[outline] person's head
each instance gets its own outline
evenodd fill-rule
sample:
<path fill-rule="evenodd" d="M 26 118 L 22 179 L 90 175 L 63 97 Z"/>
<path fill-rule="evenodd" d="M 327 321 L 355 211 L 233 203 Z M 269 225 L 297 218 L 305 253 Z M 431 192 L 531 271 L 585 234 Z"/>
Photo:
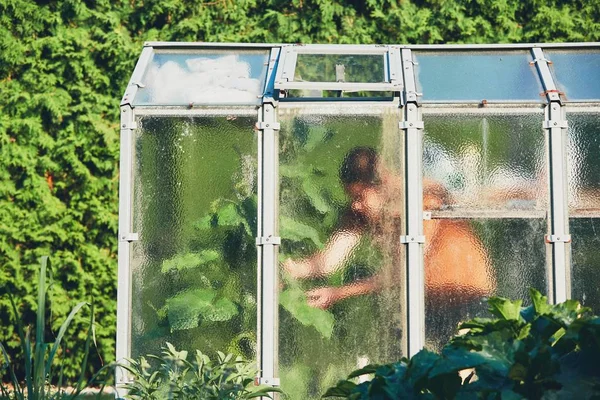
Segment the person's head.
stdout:
<path fill-rule="evenodd" d="M 351 150 L 346 156 L 340 168 L 340 179 L 351 200 L 351 207 L 353 211 L 371 219 L 380 214 L 385 204 L 385 200 L 381 190 L 381 183 L 378 171 L 378 157 L 376 152 L 373 148 L 367 147 L 358 147 Z"/>

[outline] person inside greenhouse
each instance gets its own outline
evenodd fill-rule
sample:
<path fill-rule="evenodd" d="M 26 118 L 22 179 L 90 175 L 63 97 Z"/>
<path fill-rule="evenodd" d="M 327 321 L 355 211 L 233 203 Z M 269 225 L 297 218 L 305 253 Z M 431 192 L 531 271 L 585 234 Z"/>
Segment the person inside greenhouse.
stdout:
<path fill-rule="evenodd" d="M 402 204 L 398 199 L 403 189 L 402 178 L 388 170 L 380 161 L 376 151 L 367 147 L 360 147 L 352 150 L 347 154 L 340 168 L 340 179 L 350 199 L 349 205 L 341 218 L 339 225 L 322 250 L 309 257 L 298 260 L 288 259 L 283 264 L 284 270 L 294 279 L 314 279 L 331 275 L 345 268 L 364 235 L 370 235 L 375 245 L 383 246 L 401 227 Z M 488 255 L 482 243 L 472 230 L 468 222 L 449 219 L 424 220 L 424 235 L 426 239 L 424 250 L 426 299 L 428 309 L 435 309 L 440 306 L 463 310 L 481 302 L 482 298 L 491 294 L 495 285 Z M 351 297 L 377 292 L 400 283 L 399 272 L 389 272 L 385 266 L 374 275 L 337 287 L 329 286 L 315 288 L 306 293 L 309 306 L 326 309 L 338 302 Z M 423 183 L 423 206 L 425 210 L 438 210 L 451 203 L 450 195 L 443 185 L 426 178 Z M 400 265 L 400 242 L 397 235 L 393 239 L 392 259 L 396 259 L 387 265 Z M 396 225 L 390 230 L 389 224 Z"/>

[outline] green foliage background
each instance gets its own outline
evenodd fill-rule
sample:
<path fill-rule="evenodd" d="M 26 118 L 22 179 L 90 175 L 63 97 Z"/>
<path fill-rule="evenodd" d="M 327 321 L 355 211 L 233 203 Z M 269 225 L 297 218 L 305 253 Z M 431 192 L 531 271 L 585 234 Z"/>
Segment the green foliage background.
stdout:
<path fill-rule="evenodd" d="M 528 0 L 405 0 L 401 1 L 259 0 L 225 0 L 203 1 L 179 0 L 116 1 L 100 0 L 0 0 L 0 287 L 8 284 L 21 299 L 25 323 L 33 322 L 35 306 L 35 274 L 39 256 L 52 254 L 56 284 L 52 291 L 52 331 L 74 304 L 81 300 L 95 299 L 100 353 L 105 362 L 113 359 L 115 326 L 118 159 L 118 104 L 143 42 L 149 40 L 182 41 L 342 43 L 474 43 L 509 42 L 600 41 L 600 2 L 593 0 Z M 13 324 L 9 323 L 8 300 L 3 295 L 0 299 L 0 338 L 15 350 L 17 342 Z M 84 341 L 70 338 L 66 346 L 74 354 Z M 66 375 L 75 376 L 77 368 L 75 363 L 66 366 Z M 80 319 L 73 328 L 78 333 L 86 322 Z"/>

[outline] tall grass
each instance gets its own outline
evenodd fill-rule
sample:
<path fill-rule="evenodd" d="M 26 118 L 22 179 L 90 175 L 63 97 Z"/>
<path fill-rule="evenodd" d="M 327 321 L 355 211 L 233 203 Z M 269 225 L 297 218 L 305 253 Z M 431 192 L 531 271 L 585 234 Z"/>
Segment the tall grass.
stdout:
<path fill-rule="evenodd" d="M 0 400 L 59 400 L 74 399 L 79 398 L 85 388 L 95 384 L 100 385 L 100 396 L 105 386 L 103 378 L 109 375 L 114 365 L 107 365 L 103 367 L 89 380 L 85 379 L 91 344 L 95 342 L 95 324 L 93 303 L 81 302 L 74 306 L 61 326 L 54 342 L 48 343 L 44 339 L 46 304 L 47 294 L 52 282 L 48 284 L 49 258 L 45 255 L 41 260 L 38 284 L 35 338 L 31 338 L 31 327 L 24 327 L 12 293 L 8 292 L 12 313 L 17 329 L 24 361 L 24 381 L 19 380 L 15 371 L 16 364 L 11 359 L 4 345 L 0 341 L 0 347 L 2 363 L 0 367 Z M 71 323 L 77 314 L 86 306 L 90 309 L 89 327 L 85 344 L 81 372 L 73 388 L 69 390 L 64 390 L 63 371 L 61 359 L 66 352 L 59 352 L 62 340 Z M 4 383 L 7 373 L 9 384 Z M 61 365 L 56 372 L 55 365 Z M 56 382 L 56 386 L 52 386 L 51 382 Z"/>

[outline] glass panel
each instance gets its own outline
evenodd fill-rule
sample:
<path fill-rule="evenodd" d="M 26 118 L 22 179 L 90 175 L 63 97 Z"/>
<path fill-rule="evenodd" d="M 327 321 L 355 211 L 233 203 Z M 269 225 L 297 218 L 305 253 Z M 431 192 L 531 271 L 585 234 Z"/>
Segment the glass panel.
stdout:
<path fill-rule="evenodd" d="M 214 50 L 187 52 L 169 50 L 165 52 L 155 52 L 141 82 L 144 86 L 139 89 L 134 100 L 134 105 L 213 105 L 225 104 L 232 105 L 260 104 L 260 99 L 264 90 L 269 52 L 263 50 L 236 52 Z"/>
<path fill-rule="evenodd" d="M 358 367 L 371 363 L 391 362 L 400 359 L 405 340 L 403 323 L 405 319 L 403 249 L 400 242 L 403 208 L 402 144 L 398 132 L 399 115 L 397 110 L 380 116 L 348 115 L 302 115 L 293 113 L 283 116 L 280 140 L 280 223 L 282 274 L 283 289 L 280 295 L 280 373 L 283 390 L 294 400 L 319 399 L 326 389 Z"/>
<path fill-rule="evenodd" d="M 457 52 L 413 52 L 417 62 L 416 68 L 418 92 L 423 94 L 423 101 L 439 102 L 468 101 L 479 102 L 483 100 L 492 101 L 514 101 L 541 102 L 546 101 L 540 95 L 543 89 L 538 77 L 535 66 L 529 64 L 532 58 L 528 51 L 505 53 L 495 52 L 491 53 Z"/>
<path fill-rule="evenodd" d="M 424 221 L 425 247 L 426 312 L 426 342 L 431 348 L 438 349 L 456 330 L 458 322 L 479 315 L 487 309 L 481 298 L 493 295 L 499 295 L 527 299 L 529 286 L 546 292 L 546 273 L 544 236 L 546 232 L 546 168 L 545 145 L 542 128 L 543 114 L 464 116 L 424 115 L 424 210 L 432 212 L 432 219 Z"/>
<path fill-rule="evenodd" d="M 600 113 L 574 113 L 568 112 L 569 126 L 569 147 L 568 151 L 569 171 L 569 179 L 570 229 L 572 237 L 572 293 L 573 297 L 583 302 L 584 305 L 592 307 L 597 313 L 600 308 L 600 280 L 598 272 L 600 267 Z"/>
<path fill-rule="evenodd" d="M 568 100 L 574 101 L 581 100 L 596 100 L 600 99 L 600 81 L 599 77 L 600 65 L 600 50 L 571 51 L 565 50 L 544 50 L 545 56 L 554 63 L 549 66 L 553 72 L 559 90 L 563 92 Z"/>
<path fill-rule="evenodd" d="M 484 298 L 493 295 L 498 295 L 515 299 L 529 299 L 529 288 L 533 287 L 545 294 L 547 289 L 545 245 L 544 238 L 547 228 L 545 219 L 513 219 L 477 219 L 469 220 L 463 219 L 435 219 L 424 221 L 426 243 L 425 260 L 426 286 L 426 346 L 431 349 L 440 350 L 450 337 L 456 334 L 459 323 L 475 317 L 489 316 Z"/>
<path fill-rule="evenodd" d="M 232 351 L 250 359 L 255 358 L 256 338 L 256 171 L 256 141 L 253 132 L 254 118 L 229 116 L 210 118 L 147 117 L 139 119 L 135 137 L 134 228 L 141 240 L 132 245 L 132 357 L 154 352 L 167 341 L 182 349 L 191 350 L 200 349 L 211 354 L 218 350 Z"/>
<path fill-rule="evenodd" d="M 294 81 L 319 82 L 354 82 L 373 83 L 386 82 L 385 75 L 384 55 L 350 55 L 328 54 L 301 54 L 297 55 L 297 61 L 296 68 L 294 72 Z"/>

